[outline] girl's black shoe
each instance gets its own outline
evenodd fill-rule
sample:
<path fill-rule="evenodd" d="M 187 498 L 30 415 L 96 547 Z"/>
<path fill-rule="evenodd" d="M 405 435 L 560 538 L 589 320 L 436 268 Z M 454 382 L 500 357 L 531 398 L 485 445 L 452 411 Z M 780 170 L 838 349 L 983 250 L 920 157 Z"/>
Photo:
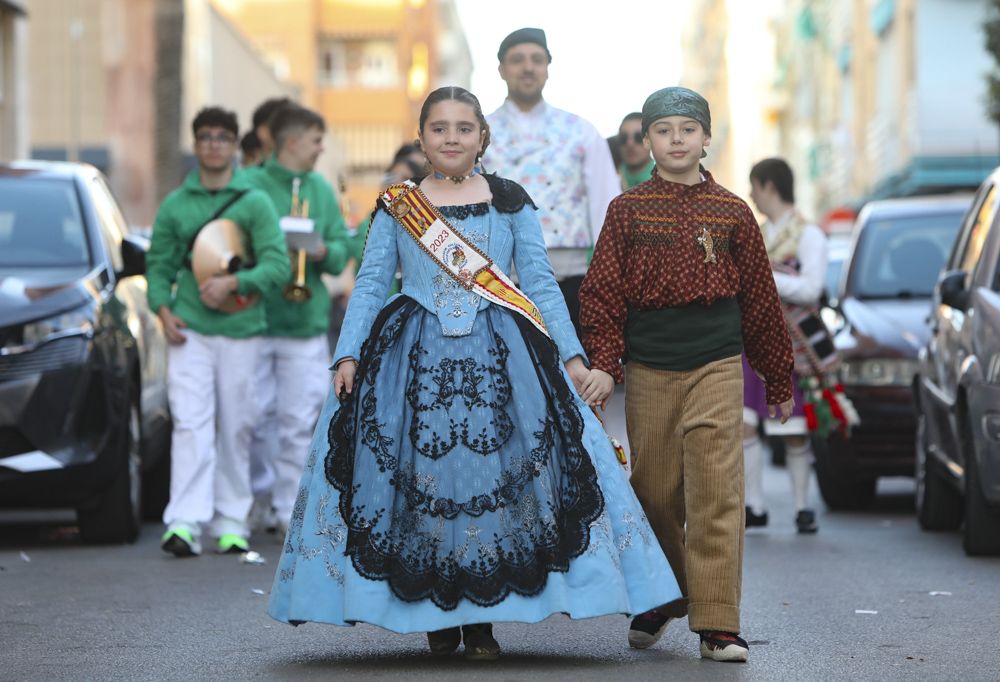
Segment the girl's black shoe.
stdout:
<path fill-rule="evenodd" d="M 466 659 L 478 661 L 490 661 L 499 659 L 500 646 L 493 636 L 492 631 L 492 624 L 488 623 L 461 626 L 464 645 L 464 655 Z"/>
<path fill-rule="evenodd" d="M 430 650 L 433 655 L 440 656 L 451 655 L 458 647 L 462 639 L 460 627 L 454 627 L 435 631 L 428 632 L 427 637 Z"/>

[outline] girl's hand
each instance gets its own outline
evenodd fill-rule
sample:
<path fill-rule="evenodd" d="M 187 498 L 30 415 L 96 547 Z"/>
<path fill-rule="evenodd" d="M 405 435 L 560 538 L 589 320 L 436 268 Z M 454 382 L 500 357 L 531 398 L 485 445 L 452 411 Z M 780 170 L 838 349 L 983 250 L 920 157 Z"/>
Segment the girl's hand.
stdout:
<path fill-rule="evenodd" d="M 357 362 L 352 359 L 346 359 L 337 364 L 334 380 L 334 394 L 341 400 L 352 393 L 357 366 Z"/>
<path fill-rule="evenodd" d="M 569 375 L 573 382 L 574 387 L 578 394 L 582 395 L 582 391 L 583 383 L 588 376 L 589 372 L 582 359 L 578 354 L 565 363 L 565 367 Z"/>

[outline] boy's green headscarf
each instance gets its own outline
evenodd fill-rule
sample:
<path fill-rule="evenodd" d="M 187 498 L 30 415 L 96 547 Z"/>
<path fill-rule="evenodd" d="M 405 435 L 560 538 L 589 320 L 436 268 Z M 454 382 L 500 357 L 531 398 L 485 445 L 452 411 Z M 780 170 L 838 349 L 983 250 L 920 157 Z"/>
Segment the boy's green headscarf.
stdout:
<path fill-rule="evenodd" d="M 642 133 L 646 133 L 650 125 L 659 119 L 670 116 L 683 116 L 699 121 L 706 135 L 711 135 L 711 116 L 708 103 L 700 94 L 687 88 L 676 86 L 662 89 L 655 92 L 647 98 L 642 108 Z"/>

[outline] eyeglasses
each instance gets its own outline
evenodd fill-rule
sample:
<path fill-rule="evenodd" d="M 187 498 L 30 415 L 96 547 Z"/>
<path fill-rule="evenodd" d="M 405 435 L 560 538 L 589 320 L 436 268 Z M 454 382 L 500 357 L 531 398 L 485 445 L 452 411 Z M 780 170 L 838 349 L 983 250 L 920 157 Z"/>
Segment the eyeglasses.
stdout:
<path fill-rule="evenodd" d="M 233 144 L 236 140 L 235 136 L 223 133 L 217 134 L 203 132 L 196 135 L 195 139 L 198 143 L 205 144 L 217 143 L 218 144 Z"/>
<path fill-rule="evenodd" d="M 631 139 L 628 134 L 624 132 L 620 132 L 618 136 L 618 140 L 620 144 L 624 145 L 628 143 L 630 139 L 637 145 L 642 145 L 644 137 L 642 133 L 637 131 L 632 134 Z"/>

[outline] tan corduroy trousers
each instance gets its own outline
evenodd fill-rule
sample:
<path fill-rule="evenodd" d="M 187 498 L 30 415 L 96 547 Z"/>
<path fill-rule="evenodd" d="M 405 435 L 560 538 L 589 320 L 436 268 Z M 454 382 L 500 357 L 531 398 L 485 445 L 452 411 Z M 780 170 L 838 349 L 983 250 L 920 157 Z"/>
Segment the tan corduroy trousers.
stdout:
<path fill-rule="evenodd" d="M 631 482 L 685 597 L 658 609 L 666 616 L 688 617 L 690 630 L 740 632 L 740 606 L 744 529 L 744 484 L 742 442 L 743 381 L 741 357 L 736 355 L 689 371 L 662 371 L 631 362 L 626 365 L 626 421 L 633 468 Z"/>

